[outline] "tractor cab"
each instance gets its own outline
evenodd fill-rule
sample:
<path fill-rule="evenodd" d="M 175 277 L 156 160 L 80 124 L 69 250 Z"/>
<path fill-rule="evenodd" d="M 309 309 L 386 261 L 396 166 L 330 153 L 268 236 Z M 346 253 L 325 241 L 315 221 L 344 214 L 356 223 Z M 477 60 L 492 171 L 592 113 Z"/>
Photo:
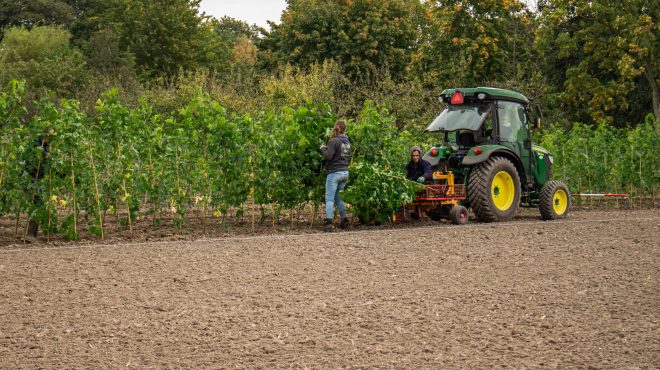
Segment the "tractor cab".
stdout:
<path fill-rule="evenodd" d="M 540 122 L 540 109 L 532 112 L 529 100 L 522 94 L 509 90 L 486 87 L 447 89 L 441 93 L 440 99 L 447 107 L 426 129 L 429 134 L 441 134 L 442 142 L 434 146 L 424 155 L 424 159 L 430 162 L 434 169 L 434 183 L 423 197 L 418 197 L 418 202 L 426 202 L 427 209 L 433 197 L 428 194 L 433 193 L 439 198 L 448 198 L 446 193 L 433 192 L 435 186 L 456 195 L 458 190 L 465 189 L 460 199 L 453 203 L 437 204 L 440 208 L 448 206 L 470 207 L 479 220 L 487 222 L 508 220 L 512 218 L 520 205 L 540 208 L 543 219 L 562 218 L 566 216 L 569 206 L 568 190 L 565 184 L 551 180 L 552 155 L 542 147 L 532 144 L 530 136 L 530 126 L 538 126 Z M 443 215 L 448 213 L 446 209 L 437 213 Z M 433 218 L 433 209 L 428 215 Z"/>

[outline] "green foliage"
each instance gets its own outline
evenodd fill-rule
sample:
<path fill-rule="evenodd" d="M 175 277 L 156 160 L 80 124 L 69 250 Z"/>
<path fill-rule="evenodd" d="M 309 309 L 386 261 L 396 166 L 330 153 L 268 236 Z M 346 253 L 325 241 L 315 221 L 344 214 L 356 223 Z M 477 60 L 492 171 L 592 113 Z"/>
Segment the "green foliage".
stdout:
<path fill-rule="evenodd" d="M 86 84 L 76 94 L 84 110 L 92 112 L 98 98 L 103 92 L 113 88 L 120 89 L 122 99 L 133 106 L 138 104 L 140 97 L 143 93 L 143 89 L 136 74 L 134 56 L 129 52 L 123 49 L 120 44 L 120 35 L 113 28 L 103 28 L 92 32 L 88 39 L 79 41 L 82 50 L 86 56 L 87 68 L 91 76 Z"/>
<path fill-rule="evenodd" d="M 437 0 L 423 3 L 426 13 L 420 16 L 424 30 L 422 34 L 423 40 L 415 54 L 413 63 L 417 72 L 423 75 L 424 82 L 434 86 L 443 85 L 447 87 L 470 86 L 483 86 L 485 81 L 505 81 L 519 76 L 523 70 L 534 71 L 526 66 L 533 64 L 534 60 L 531 54 L 533 37 L 532 14 L 526 9 L 521 1 L 499 0 L 484 1 L 480 0 L 459 1 L 451 0 Z"/>
<path fill-rule="evenodd" d="M 317 147 L 325 142 L 337 117 L 328 105 L 311 103 L 294 108 L 285 106 L 278 110 L 266 110 L 256 116 L 231 114 L 208 94 L 199 90 L 174 114 L 160 115 L 146 100 L 132 109 L 122 103 L 116 90 L 107 91 L 98 101 L 95 115 L 87 116 L 75 100 L 40 99 L 35 105 L 36 113 L 27 120 L 23 101 L 24 83 L 12 82 L 7 90 L 0 94 L 0 213 L 16 215 L 26 214 L 39 223 L 47 235 L 58 234 L 70 239 L 77 239 L 84 230 L 102 237 L 110 220 L 129 230 L 139 218 L 150 217 L 154 225 L 160 224 L 165 212 L 174 216 L 173 223 L 183 231 L 193 212 L 200 212 L 203 221 L 210 213 L 222 215 L 233 209 L 241 215 L 247 202 L 263 206 L 294 208 L 307 204 L 319 204 L 323 199 L 325 174 Z M 660 141 L 654 117 L 649 115 L 646 121 L 631 129 L 617 129 L 604 124 L 595 129 L 577 123 L 568 133 L 558 128 L 545 132 L 541 143 L 555 153 L 554 174 L 576 191 L 625 191 L 635 195 L 656 194 L 659 182 L 655 155 L 660 148 Z M 382 107 L 368 100 L 354 122 L 347 126 L 354 150 L 349 184 L 343 194 L 351 213 L 365 222 L 385 222 L 404 204 L 412 201 L 419 185 L 404 178 L 404 165 L 409 159 L 409 146 L 420 143 L 411 133 L 397 128 L 394 118 Z M 35 138 L 48 139 L 50 149 L 45 157 Z M 109 220 L 105 214 L 115 214 Z"/>
<path fill-rule="evenodd" d="M 380 166 L 366 162 L 355 161 L 350 168 L 351 183 L 342 194 L 343 199 L 350 204 L 350 212 L 359 218 L 362 222 L 367 223 L 375 222 L 380 223 L 391 220 L 392 215 L 404 205 L 411 203 L 414 199 L 416 191 L 420 190 L 421 185 L 409 180 L 389 170 L 384 169 Z"/>
<path fill-rule="evenodd" d="M 373 80 L 376 70 L 383 68 L 389 70 L 394 76 L 400 76 L 404 71 L 410 59 L 410 51 L 417 35 L 412 18 L 415 2 L 400 0 L 366 0 L 344 1 L 299 0 L 290 2 L 282 17 L 282 24 L 271 24 L 272 31 L 266 35 L 260 44 L 264 64 L 270 66 L 292 64 L 303 67 L 328 60 L 337 61 L 353 79 L 367 81 Z"/>
<path fill-rule="evenodd" d="M 354 160 L 378 165 L 395 171 L 399 171 L 404 167 L 408 160 L 408 149 L 413 143 L 410 133 L 406 131 L 399 131 L 395 125 L 394 119 L 387 110 L 376 106 L 374 102 L 370 101 L 366 101 L 355 123 L 350 126 L 350 137 L 352 141 L 353 155 Z"/>
<path fill-rule="evenodd" d="M 274 109 L 278 109 L 285 106 L 295 106 L 311 102 L 315 104 L 330 103 L 334 102 L 336 98 L 335 94 L 341 84 L 341 74 L 336 63 L 328 61 L 321 64 L 313 64 L 306 72 L 298 68 L 290 66 L 285 67 L 278 77 L 273 76 L 265 78 L 262 83 L 262 88 L 267 106 Z"/>
<path fill-rule="evenodd" d="M 225 16 L 214 22 L 214 30 L 220 37 L 224 41 L 231 44 L 235 44 L 241 37 L 246 37 L 253 42 L 257 40 L 260 29 L 257 25 L 250 25 L 243 21 L 232 18 L 232 17 Z"/>
<path fill-rule="evenodd" d="M 216 70 L 224 70 L 227 66 L 229 49 L 213 31 L 213 25 L 206 22 L 198 12 L 199 0 L 173 0 L 165 2 L 154 0 L 114 0 L 103 15 L 106 22 L 115 26 L 121 36 L 121 46 L 135 56 L 136 65 L 140 74 L 146 77 L 173 76 L 179 69 L 188 70 L 203 66 Z"/>
<path fill-rule="evenodd" d="M 134 57 L 128 52 L 121 49 L 120 42 L 120 35 L 113 28 L 104 28 L 93 33 L 85 44 L 88 66 L 93 69 L 102 74 L 118 73 L 124 76 L 131 74 L 134 66 Z"/>
<path fill-rule="evenodd" d="M 570 109 L 573 119 L 584 122 L 603 122 L 624 128 L 630 122 L 639 122 L 649 112 L 655 112 L 656 119 L 660 119 L 660 89 L 658 85 L 660 66 L 658 59 L 659 44 L 657 38 L 657 16 L 660 12 L 658 2 L 639 0 L 620 2 L 582 0 L 578 1 L 554 0 L 549 2 L 543 7 L 536 45 L 544 62 L 544 72 L 554 85 L 561 103 Z"/>
<path fill-rule="evenodd" d="M 209 94 L 212 99 L 218 102 L 231 113 L 244 114 L 257 112 L 263 108 L 263 98 L 258 91 L 258 87 L 246 82 L 235 81 L 231 83 L 224 83 L 214 74 L 205 69 L 200 69 L 193 71 L 181 71 L 170 80 L 164 83 L 152 86 L 141 94 L 153 107 L 156 112 L 167 115 L 172 115 L 189 102 L 198 94 L 200 88 Z"/>
<path fill-rule="evenodd" d="M 75 19 L 75 10 L 64 0 L 0 0 L 0 30 L 12 26 L 26 27 L 30 28 L 35 26 L 54 25 L 67 25 Z"/>
<path fill-rule="evenodd" d="M 350 210 L 364 222 L 381 222 L 391 219 L 392 214 L 405 204 L 410 202 L 414 197 L 414 192 L 417 187 L 414 182 L 408 180 L 403 176 L 405 165 L 409 158 L 408 149 L 412 142 L 410 134 L 405 131 L 398 131 L 391 116 L 383 109 L 379 109 L 372 101 L 367 101 L 357 120 L 348 131 L 354 153 L 351 167 L 349 184 L 344 192 L 344 198 L 351 206 Z"/>
<path fill-rule="evenodd" d="M 462 86 L 494 86 L 514 89 L 543 104 L 546 116 L 568 128 L 571 122 L 605 123 L 618 127 L 631 127 L 651 111 L 660 120 L 660 98 L 657 29 L 658 2 L 636 0 L 624 2 L 551 0 L 538 2 L 539 13 L 529 11 L 522 0 L 416 0 L 290 1 L 280 22 L 269 31 L 229 17 L 214 19 L 199 12 L 199 0 L 33 0 L 0 1 L 0 26 L 13 35 L 0 48 L 0 85 L 17 78 L 28 80 L 28 97 L 43 96 L 42 87 L 58 98 L 79 98 L 83 110 L 93 115 L 97 97 L 108 89 L 119 88 L 125 105 L 135 108 L 145 94 L 158 112 L 172 114 L 192 99 L 199 85 L 230 112 L 255 115 L 262 110 L 305 104 L 331 104 L 336 115 L 355 117 L 367 98 L 388 109 L 395 119 L 397 127 L 416 131 L 440 111 L 436 96 L 443 88 Z M 66 28 L 55 29 L 42 27 L 55 25 Z"/>
<path fill-rule="evenodd" d="M 11 28 L 7 30 L 5 36 L 0 43 L 0 83 L 5 86 L 11 79 L 23 79 L 31 89 L 45 88 L 54 91 L 59 97 L 71 97 L 86 82 L 87 74 L 85 67 L 85 59 L 79 51 L 69 46 L 70 33 L 64 29 L 52 26 L 43 26 L 28 30 L 24 28 Z"/>
<path fill-rule="evenodd" d="M 257 142 L 258 147 L 255 151 L 257 191 L 254 198 L 260 203 L 275 202 L 289 208 L 309 202 L 320 202 L 324 193 L 325 176 L 319 152 L 319 146 L 327 141 L 328 133 L 336 120 L 336 116 L 331 113 L 329 105 L 306 105 L 296 109 L 285 107 L 278 113 L 269 112 L 262 115 L 260 125 L 255 129 L 261 131 L 254 133 L 260 137 Z"/>
<path fill-rule="evenodd" d="M 22 101 L 25 88 L 24 82 L 12 81 L 7 91 L 0 93 L 0 213 L 17 213 L 25 209 L 25 201 L 23 197 L 23 187 L 19 182 L 22 176 L 25 163 L 23 157 L 29 146 L 29 130 L 24 125 L 22 118 L 26 111 Z"/>
<path fill-rule="evenodd" d="M 178 184 L 190 182 L 187 186 L 192 194 L 199 194 L 194 203 L 207 207 L 212 206 L 224 209 L 242 204 L 246 200 L 248 179 L 247 174 L 248 151 L 245 142 L 244 132 L 240 126 L 240 120 L 228 116 L 224 108 L 216 102 L 211 100 L 208 94 L 200 92 L 188 105 L 179 111 L 180 119 L 175 127 L 176 131 L 171 133 L 172 142 L 178 144 L 179 157 L 182 167 L 186 173 L 177 174 L 183 181 Z"/>
<path fill-rule="evenodd" d="M 648 115 L 645 121 L 632 129 L 619 129 L 603 124 L 594 129 L 582 124 L 574 124 L 570 131 L 565 132 L 561 129 L 552 129 L 544 135 L 542 145 L 554 152 L 555 158 L 553 169 L 554 177 L 566 182 L 571 190 L 577 192 L 628 192 L 636 196 L 657 193 L 660 180 L 656 155 L 660 150 L 660 136 L 657 132 L 657 125 L 652 115 Z"/>

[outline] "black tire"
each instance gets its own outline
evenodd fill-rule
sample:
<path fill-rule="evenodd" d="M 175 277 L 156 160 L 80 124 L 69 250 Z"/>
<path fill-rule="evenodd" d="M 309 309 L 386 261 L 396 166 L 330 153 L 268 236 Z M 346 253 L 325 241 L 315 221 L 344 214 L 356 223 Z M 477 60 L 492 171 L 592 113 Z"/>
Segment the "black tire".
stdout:
<path fill-rule="evenodd" d="M 452 223 L 458 225 L 463 225 L 468 223 L 469 219 L 469 213 L 467 208 L 463 206 L 459 205 L 452 208 L 449 213 L 449 216 Z"/>
<path fill-rule="evenodd" d="M 426 214 L 430 219 L 435 221 L 439 221 L 447 217 L 448 217 L 448 212 L 447 207 L 442 206 L 438 206 L 429 210 Z"/>
<path fill-rule="evenodd" d="M 549 220 L 562 219 L 566 218 L 571 206 L 570 195 L 567 185 L 559 181 L 548 181 L 541 189 L 539 203 L 539 211 L 543 220 Z"/>
<path fill-rule="evenodd" d="M 514 216 L 519 206 L 521 194 L 521 188 L 519 175 L 514 164 L 508 159 L 501 157 L 492 157 L 485 161 L 474 166 L 469 176 L 468 185 L 468 194 L 470 206 L 479 220 L 483 222 L 508 221 Z M 498 180 L 502 177 L 508 177 L 502 173 L 508 174 L 511 181 L 507 187 L 513 188 L 513 194 L 508 190 L 500 191 L 498 187 L 493 188 L 493 182 L 498 175 Z M 496 205 L 497 201 L 500 205 Z"/>

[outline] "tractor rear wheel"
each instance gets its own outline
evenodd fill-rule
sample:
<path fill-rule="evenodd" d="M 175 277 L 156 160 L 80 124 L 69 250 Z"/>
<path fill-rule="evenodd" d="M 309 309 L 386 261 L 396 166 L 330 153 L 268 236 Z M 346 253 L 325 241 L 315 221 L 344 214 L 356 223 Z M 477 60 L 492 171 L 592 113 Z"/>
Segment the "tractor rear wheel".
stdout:
<path fill-rule="evenodd" d="M 510 160 L 502 157 L 492 157 L 487 160 L 473 167 L 468 179 L 468 194 L 470 205 L 478 219 L 483 222 L 506 221 L 511 219 L 515 214 L 519 205 L 521 193 L 520 179 L 515 166 Z"/>
<path fill-rule="evenodd" d="M 567 185 L 559 181 L 548 181 L 541 189 L 539 203 L 539 208 L 542 220 L 565 219 L 570 209 L 570 194 Z"/>

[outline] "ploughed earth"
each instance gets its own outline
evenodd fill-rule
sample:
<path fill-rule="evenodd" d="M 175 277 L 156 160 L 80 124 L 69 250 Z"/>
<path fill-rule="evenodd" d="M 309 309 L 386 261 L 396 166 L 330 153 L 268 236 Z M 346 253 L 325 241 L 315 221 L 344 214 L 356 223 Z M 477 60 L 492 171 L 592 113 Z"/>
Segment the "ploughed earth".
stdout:
<path fill-rule="evenodd" d="M 573 211 L 567 220 L 543 222 L 532 211 L 521 211 L 513 222 L 489 224 L 473 222 L 465 226 L 426 222 L 410 223 L 390 228 L 355 227 L 349 232 L 318 232 L 317 228 L 253 235 L 194 237 L 119 240 L 23 244 L 6 236 L 14 232 L 11 222 L 5 223 L 0 250 L 0 368 L 199 367 L 230 368 L 488 368 L 497 366 L 559 368 L 660 368 L 660 209 Z"/>

